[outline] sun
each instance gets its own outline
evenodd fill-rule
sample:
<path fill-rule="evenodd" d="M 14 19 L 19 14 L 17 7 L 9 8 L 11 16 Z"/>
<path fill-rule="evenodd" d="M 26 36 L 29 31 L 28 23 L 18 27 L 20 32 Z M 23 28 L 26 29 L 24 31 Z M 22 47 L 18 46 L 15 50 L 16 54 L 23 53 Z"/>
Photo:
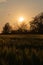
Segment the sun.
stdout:
<path fill-rule="evenodd" d="M 19 19 L 19 22 L 23 22 L 24 21 L 24 17 L 19 17 L 18 21 Z"/>

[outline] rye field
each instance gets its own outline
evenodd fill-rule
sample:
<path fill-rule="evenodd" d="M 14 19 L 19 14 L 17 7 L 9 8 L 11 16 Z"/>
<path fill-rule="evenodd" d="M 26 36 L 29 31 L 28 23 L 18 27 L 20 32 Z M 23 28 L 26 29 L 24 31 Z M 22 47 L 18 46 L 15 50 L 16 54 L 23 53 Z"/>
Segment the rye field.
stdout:
<path fill-rule="evenodd" d="M 0 35 L 0 65 L 43 65 L 43 35 L 35 35 L 29 34 L 31 35 L 27 34 L 16 34 L 14 35 Z"/>

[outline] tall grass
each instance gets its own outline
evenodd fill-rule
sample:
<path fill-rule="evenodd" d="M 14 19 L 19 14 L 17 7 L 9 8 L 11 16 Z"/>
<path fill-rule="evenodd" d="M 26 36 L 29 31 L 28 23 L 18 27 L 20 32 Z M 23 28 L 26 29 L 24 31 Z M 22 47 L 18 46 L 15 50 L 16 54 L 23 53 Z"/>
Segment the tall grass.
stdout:
<path fill-rule="evenodd" d="M 12 38 L 14 37 L 10 38 L 9 37 L 7 38 L 1 38 L 0 36 L 0 65 L 43 65 L 43 39 L 31 38 Z"/>

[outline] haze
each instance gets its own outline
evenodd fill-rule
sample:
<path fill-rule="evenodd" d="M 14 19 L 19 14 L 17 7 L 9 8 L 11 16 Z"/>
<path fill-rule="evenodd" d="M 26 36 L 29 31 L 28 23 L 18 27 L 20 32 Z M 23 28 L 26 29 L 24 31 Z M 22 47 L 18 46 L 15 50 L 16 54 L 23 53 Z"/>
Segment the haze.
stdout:
<path fill-rule="evenodd" d="M 21 16 L 25 17 L 26 21 L 28 21 L 29 22 L 32 18 L 33 17 L 38 14 L 38 13 L 43 12 L 43 0 L 0 0 L 0 31 L 1 31 L 5 23 L 8 22 L 13 25 L 15 24 L 13 23 L 17 22 L 17 19 Z"/>

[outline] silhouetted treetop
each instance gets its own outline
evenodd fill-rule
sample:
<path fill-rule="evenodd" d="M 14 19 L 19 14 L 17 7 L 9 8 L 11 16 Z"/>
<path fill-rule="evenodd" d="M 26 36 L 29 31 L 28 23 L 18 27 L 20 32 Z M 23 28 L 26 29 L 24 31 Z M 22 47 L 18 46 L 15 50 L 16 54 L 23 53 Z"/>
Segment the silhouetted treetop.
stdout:
<path fill-rule="evenodd" d="M 3 26 L 3 30 L 2 33 L 6 34 L 11 33 L 11 27 L 9 23 L 6 23 L 4 27 Z"/>
<path fill-rule="evenodd" d="M 32 32 L 43 33 L 43 13 L 40 14 L 34 17 L 33 21 L 30 22 L 30 28 Z"/>

